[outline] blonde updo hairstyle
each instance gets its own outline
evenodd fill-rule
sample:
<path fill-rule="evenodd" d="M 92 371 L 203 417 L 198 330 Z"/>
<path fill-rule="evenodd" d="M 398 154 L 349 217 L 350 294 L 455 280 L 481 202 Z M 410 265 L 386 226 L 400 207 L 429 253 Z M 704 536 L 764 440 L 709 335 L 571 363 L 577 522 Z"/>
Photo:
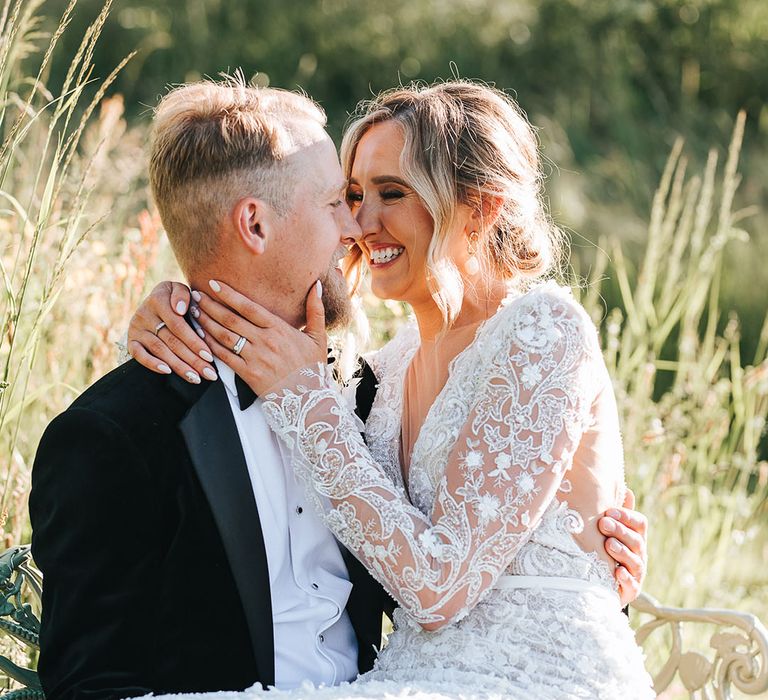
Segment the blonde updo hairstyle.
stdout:
<path fill-rule="evenodd" d="M 463 277 L 448 254 L 453 223 L 460 205 L 469 205 L 481 213 L 493 212 L 488 225 L 480 229 L 476 255 L 485 281 L 496 279 L 522 286 L 551 272 L 557 265 L 561 255 L 560 233 L 549 221 L 542 199 L 542 174 L 535 133 L 519 106 L 509 97 L 497 89 L 463 80 L 455 80 L 429 86 L 417 85 L 392 89 L 361 105 L 345 133 L 341 149 L 342 166 L 349 178 L 357 146 L 366 132 L 376 124 L 391 120 L 402 128 L 405 142 L 400 161 L 403 174 L 431 216 L 435 226 L 425 262 L 428 287 L 443 315 L 445 329 L 449 328 L 460 312 L 464 291 Z M 360 282 L 362 257 L 357 247 L 347 259 L 346 270 L 354 287 Z"/>

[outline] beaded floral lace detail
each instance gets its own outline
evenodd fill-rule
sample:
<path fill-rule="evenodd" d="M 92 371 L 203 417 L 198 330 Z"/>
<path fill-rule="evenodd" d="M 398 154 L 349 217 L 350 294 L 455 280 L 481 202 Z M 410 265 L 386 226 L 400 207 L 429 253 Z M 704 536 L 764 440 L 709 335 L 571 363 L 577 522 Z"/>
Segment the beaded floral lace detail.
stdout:
<path fill-rule="evenodd" d="M 401 388 L 389 380 L 392 361 L 405 365 L 415 349 L 404 351 L 408 333 L 374 360 L 374 371 L 383 379 L 367 428 L 369 452 L 336 388 L 329 383 L 321 367 L 306 368 L 293 376 L 281 391 L 267 396 L 263 408 L 269 424 L 288 449 L 296 471 L 325 522 L 345 546 L 355 553 L 416 623 L 434 629 L 463 618 L 508 570 L 611 580 L 604 564 L 580 550 L 570 535 L 580 527 L 572 512 L 555 498 L 559 489 L 569 489 L 564 478 L 582 434 L 590 422 L 590 407 L 606 375 L 593 324 L 567 291 L 548 284 L 512 301 L 481 327 L 472 346 L 454 360 L 449 383 L 431 408 L 413 451 L 410 474 L 412 504 L 405 496 L 397 457 Z M 555 554 L 534 551 L 555 544 Z"/>

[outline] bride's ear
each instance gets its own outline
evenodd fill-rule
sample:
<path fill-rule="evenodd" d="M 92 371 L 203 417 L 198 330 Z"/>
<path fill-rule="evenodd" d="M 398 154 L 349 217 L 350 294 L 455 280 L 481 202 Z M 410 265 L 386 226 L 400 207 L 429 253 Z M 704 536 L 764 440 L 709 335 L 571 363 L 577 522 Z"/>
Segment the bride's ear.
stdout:
<path fill-rule="evenodd" d="M 238 201 L 232 210 L 231 219 L 235 235 L 244 246 L 250 250 L 253 254 L 260 255 L 264 253 L 272 236 L 272 230 L 273 210 L 264 201 L 253 197 L 247 197 Z"/>
<path fill-rule="evenodd" d="M 499 218 L 505 201 L 502 197 L 483 194 L 477 204 L 473 209 L 470 224 L 471 230 L 486 232 L 494 228 Z"/>

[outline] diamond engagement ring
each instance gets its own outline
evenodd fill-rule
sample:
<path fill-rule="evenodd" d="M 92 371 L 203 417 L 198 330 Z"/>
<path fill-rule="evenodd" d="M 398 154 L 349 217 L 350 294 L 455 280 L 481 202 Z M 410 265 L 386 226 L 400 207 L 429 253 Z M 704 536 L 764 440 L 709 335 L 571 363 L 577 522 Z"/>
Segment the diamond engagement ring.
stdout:
<path fill-rule="evenodd" d="M 154 331 L 155 335 L 157 335 L 161 329 L 167 325 L 165 322 L 162 321 L 156 325 Z"/>
<path fill-rule="evenodd" d="M 232 350 L 234 354 L 239 356 L 243 349 L 246 344 L 247 340 L 244 336 L 240 336 L 234 346 Z"/>

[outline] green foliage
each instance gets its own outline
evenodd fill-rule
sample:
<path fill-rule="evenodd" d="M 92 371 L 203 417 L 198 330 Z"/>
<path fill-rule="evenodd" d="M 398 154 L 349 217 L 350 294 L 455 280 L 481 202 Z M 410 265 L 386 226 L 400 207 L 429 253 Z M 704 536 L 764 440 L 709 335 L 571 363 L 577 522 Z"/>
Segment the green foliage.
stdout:
<path fill-rule="evenodd" d="M 691 160 L 702 168 L 707 156 L 705 144 L 725 142 L 734 115 L 743 108 L 747 114 L 742 200 L 758 206 L 767 203 L 768 119 L 768 4 L 761 0 L 524 0 L 391 0 L 385 4 L 355 0 L 166 0 L 121 0 L 103 28 L 104 40 L 95 51 L 97 67 L 111 66 L 136 47 L 139 53 L 117 79 L 116 89 L 126 97 L 129 116 L 144 120 L 166 86 L 241 67 L 259 83 L 306 90 L 325 107 L 335 138 L 358 101 L 397 83 L 450 77 L 453 71 L 514 91 L 540 131 L 545 154 L 555 164 L 547 187 L 558 223 L 572 228 L 592 243 L 607 235 L 622 237 L 630 264 L 644 247 L 644 218 L 667 151 L 678 134 L 686 139 Z M 768 217 L 764 213 L 753 219 L 753 246 L 734 246 L 726 259 L 721 295 L 727 308 L 737 308 L 744 321 L 742 347 L 754 351 L 763 307 L 758 285 L 745 283 L 750 279 L 768 280 L 760 259 L 768 255 Z M 81 11 L 73 21 L 82 25 L 101 10 L 101 0 L 81 0 Z M 56 17 L 65 0 L 47 0 L 44 10 Z M 61 39 L 70 56 L 77 41 L 77 30 Z M 52 84 L 61 81 L 67 62 L 52 66 Z M 595 251 L 574 248 L 583 265 L 591 260 Z"/>

